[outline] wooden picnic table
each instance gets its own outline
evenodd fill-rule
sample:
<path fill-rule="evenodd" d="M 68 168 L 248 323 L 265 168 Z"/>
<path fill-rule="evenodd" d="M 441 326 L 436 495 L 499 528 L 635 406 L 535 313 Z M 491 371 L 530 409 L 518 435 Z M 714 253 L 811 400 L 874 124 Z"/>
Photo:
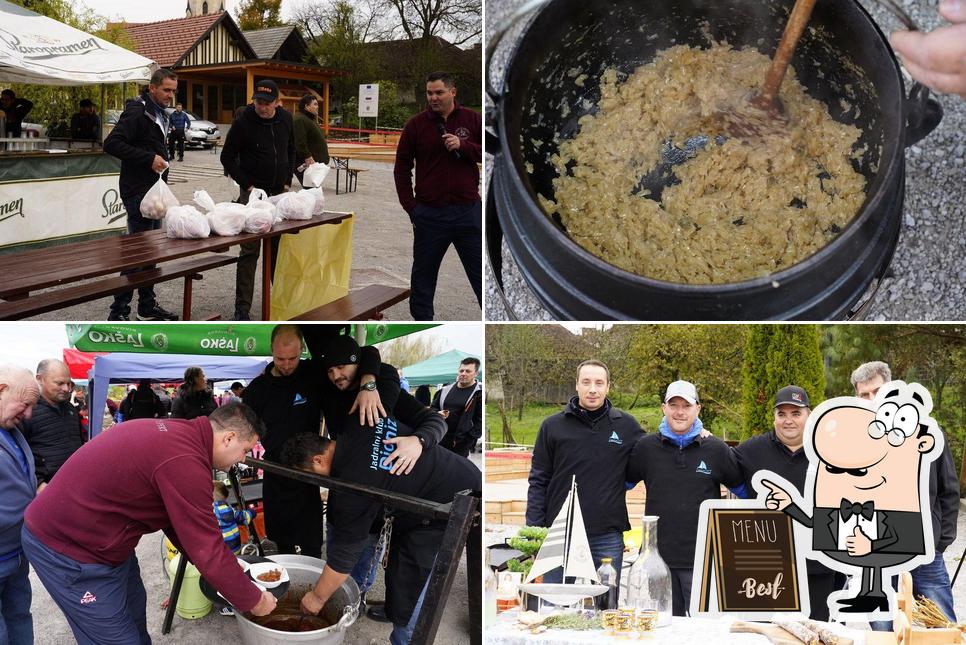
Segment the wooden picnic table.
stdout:
<path fill-rule="evenodd" d="M 52 287 L 63 286 L 86 279 L 116 274 L 122 271 L 171 261 L 208 252 L 223 252 L 234 246 L 258 240 L 262 241 L 262 320 L 271 320 L 271 290 L 272 238 L 325 224 L 337 224 L 350 217 L 351 213 L 327 211 L 308 220 L 285 220 L 276 224 L 271 231 L 262 234 L 244 233 L 234 236 L 212 236 L 200 239 L 169 239 L 163 229 L 72 243 L 0 256 L 0 299 L 11 300 L 28 297 L 31 292 Z"/>

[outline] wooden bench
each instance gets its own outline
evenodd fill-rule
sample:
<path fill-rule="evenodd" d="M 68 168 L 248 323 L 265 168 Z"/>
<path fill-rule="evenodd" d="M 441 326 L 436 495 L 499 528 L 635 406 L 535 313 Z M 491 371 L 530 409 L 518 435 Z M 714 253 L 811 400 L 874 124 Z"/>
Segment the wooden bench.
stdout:
<path fill-rule="evenodd" d="M 376 284 L 372 284 L 350 292 L 348 295 L 306 312 L 291 319 L 297 321 L 330 320 L 381 320 L 383 316 L 383 310 L 408 298 L 411 292 L 410 288 Z"/>
<path fill-rule="evenodd" d="M 351 157 L 345 156 L 346 157 L 332 155 L 331 159 L 335 162 L 336 178 L 335 184 L 336 186 L 336 195 L 340 194 L 340 173 L 345 172 L 345 189 L 341 192 L 346 193 L 355 192 L 357 189 L 358 175 L 361 172 L 367 172 L 369 169 L 357 168 L 350 168 Z"/>
<path fill-rule="evenodd" d="M 72 285 L 44 293 L 16 297 L 0 303 L 0 320 L 14 320 L 40 314 L 162 282 L 184 278 L 183 320 L 190 320 L 192 301 L 192 283 L 203 278 L 201 272 L 237 263 L 237 255 L 205 255 L 175 262 L 167 263 L 148 270 L 122 276 L 107 277 L 85 284 Z"/>

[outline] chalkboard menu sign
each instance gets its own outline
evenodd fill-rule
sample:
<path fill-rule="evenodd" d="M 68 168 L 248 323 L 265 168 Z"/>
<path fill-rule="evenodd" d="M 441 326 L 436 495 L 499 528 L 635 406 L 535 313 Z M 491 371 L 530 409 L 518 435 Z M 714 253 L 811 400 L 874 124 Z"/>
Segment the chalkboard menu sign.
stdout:
<path fill-rule="evenodd" d="M 782 512 L 760 509 L 733 509 L 711 508 L 707 524 L 703 570 L 701 574 L 699 611 L 709 611 L 712 592 L 716 593 L 718 610 L 724 612 L 754 612 L 801 611 L 797 561 L 791 517 Z M 710 568 L 713 564 L 715 585 L 712 590 Z"/>

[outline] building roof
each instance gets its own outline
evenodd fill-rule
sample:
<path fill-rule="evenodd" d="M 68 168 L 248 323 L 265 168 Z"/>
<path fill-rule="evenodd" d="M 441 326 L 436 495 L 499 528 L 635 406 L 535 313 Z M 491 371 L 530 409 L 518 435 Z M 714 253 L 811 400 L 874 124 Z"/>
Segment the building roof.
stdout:
<path fill-rule="evenodd" d="M 135 42 L 135 51 L 143 56 L 154 60 L 162 67 L 173 67 L 178 63 L 211 31 L 222 21 L 233 38 L 237 38 L 236 44 L 251 58 L 256 58 L 248 42 L 229 14 L 223 10 L 210 14 L 144 23 L 119 23 Z"/>
<path fill-rule="evenodd" d="M 254 51 L 258 59 L 271 59 L 283 44 L 290 34 L 295 29 L 294 25 L 283 25 L 283 26 L 258 30 L 244 31 L 243 34 L 245 38 L 249 43 Z"/>

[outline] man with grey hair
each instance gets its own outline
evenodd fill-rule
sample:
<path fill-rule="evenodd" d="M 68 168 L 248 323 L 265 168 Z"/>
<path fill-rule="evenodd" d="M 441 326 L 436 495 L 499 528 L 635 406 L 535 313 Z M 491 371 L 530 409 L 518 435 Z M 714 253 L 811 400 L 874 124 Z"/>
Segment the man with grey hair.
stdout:
<path fill-rule="evenodd" d="M 891 369 L 887 363 L 880 361 L 871 361 L 861 365 L 852 372 L 850 379 L 855 391 L 855 396 L 868 400 L 873 400 L 880 387 L 884 384 L 892 380 Z"/>
<path fill-rule="evenodd" d="M 958 477 L 948 441 L 944 441 L 943 451 L 939 458 L 929 464 L 929 494 L 935 552 L 935 559 L 930 563 L 921 565 L 911 571 L 914 596 L 923 596 L 934 601 L 952 622 L 956 620 L 949 575 L 944 562 L 943 552 L 956 539 L 960 491 Z M 880 361 L 865 362 L 852 372 L 851 381 L 857 397 L 872 401 L 882 386 L 892 380 L 891 369 L 887 363 Z M 875 621 L 871 624 L 875 630 L 892 630 L 891 622 Z"/>
<path fill-rule="evenodd" d="M 31 418 L 23 422 L 21 430 L 33 453 L 38 484 L 41 489 L 46 486 L 65 462 L 82 444 L 82 434 L 79 415 L 76 408 L 70 404 L 71 382 L 68 366 L 60 359 L 43 359 L 38 365 L 36 379 L 40 389 L 40 398 L 33 408 Z"/>
<path fill-rule="evenodd" d="M 33 457 L 28 444 L 18 429 L 19 424 L 30 417 L 32 408 L 39 395 L 38 384 L 28 370 L 10 365 L 0 365 L 0 642 L 15 645 L 31 645 L 33 641 L 33 629 L 30 608 L 32 595 L 27 560 L 21 547 L 21 530 L 25 510 L 36 494 L 36 482 Z"/>

